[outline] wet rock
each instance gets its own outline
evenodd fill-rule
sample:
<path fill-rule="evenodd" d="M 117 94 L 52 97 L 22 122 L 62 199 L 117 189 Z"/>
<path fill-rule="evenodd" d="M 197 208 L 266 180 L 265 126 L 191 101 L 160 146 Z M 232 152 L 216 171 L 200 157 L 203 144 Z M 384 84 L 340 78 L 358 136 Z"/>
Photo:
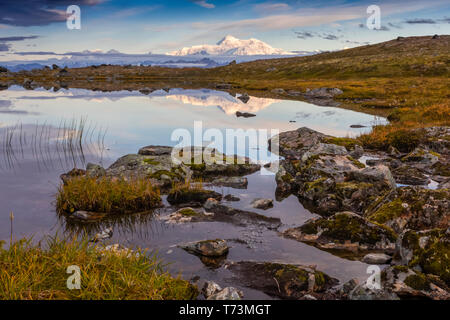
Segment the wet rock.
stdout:
<path fill-rule="evenodd" d="M 260 198 L 253 200 L 251 204 L 253 208 L 259 209 L 266 210 L 273 207 L 273 200 L 271 199 L 265 199 Z"/>
<path fill-rule="evenodd" d="M 240 99 L 243 103 L 247 103 L 250 99 L 249 95 L 246 93 L 243 94 L 238 97 L 239 101 Z"/>
<path fill-rule="evenodd" d="M 236 117 L 243 117 L 245 118 L 254 117 L 257 115 L 250 113 L 246 112 L 242 112 L 238 111 L 234 114 L 236 114 Z"/>
<path fill-rule="evenodd" d="M 342 212 L 336 214 L 329 218 L 322 218 L 310 220 L 300 227 L 288 229 L 282 233 L 283 236 L 303 242 L 311 243 L 320 248 L 325 249 L 347 250 L 354 252 L 370 250 L 382 250 L 393 251 L 395 247 L 396 236 L 394 232 L 388 228 L 375 224 L 352 212 Z"/>
<path fill-rule="evenodd" d="M 226 194 L 228 195 L 224 196 L 224 200 L 232 202 L 236 202 L 241 200 L 237 197 L 231 194 Z"/>
<path fill-rule="evenodd" d="M 233 287 L 226 287 L 226 288 L 208 297 L 207 300 L 241 300 L 244 296 L 242 292 Z"/>
<path fill-rule="evenodd" d="M 228 253 L 229 248 L 226 241 L 221 239 L 216 239 L 214 240 L 204 240 L 196 242 L 192 242 L 180 245 L 179 247 L 191 253 L 204 256 L 211 257 L 219 257 L 224 255 Z"/>
<path fill-rule="evenodd" d="M 229 187 L 237 189 L 246 189 L 248 185 L 248 179 L 244 177 L 222 177 L 212 180 L 211 184 L 217 186 Z"/>
<path fill-rule="evenodd" d="M 220 201 L 222 199 L 222 195 L 219 193 L 211 190 L 191 188 L 180 188 L 182 189 L 177 189 L 170 191 L 167 197 L 167 201 L 171 204 L 194 204 L 201 205 L 205 203 L 209 198 L 212 198 Z"/>
<path fill-rule="evenodd" d="M 166 221 L 166 223 L 182 223 L 193 222 L 208 221 L 212 221 L 214 214 L 206 212 L 203 208 L 199 208 L 183 207 L 167 216 L 161 217 L 161 220 Z"/>
<path fill-rule="evenodd" d="M 220 221 L 227 222 L 242 226 L 251 225 L 261 226 L 270 229 L 277 229 L 281 225 L 281 221 L 277 218 L 269 217 L 253 212 L 240 210 L 221 204 L 217 200 L 213 199 L 208 199 L 204 205 L 204 208 L 209 212 L 214 213 L 214 221 Z"/>
<path fill-rule="evenodd" d="M 306 294 L 314 293 L 318 296 L 339 282 L 324 273 L 305 266 L 301 266 L 284 264 L 267 262 L 256 262 L 244 261 L 242 262 L 233 262 L 227 265 L 227 269 L 231 271 L 244 286 L 259 290 L 269 295 L 285 299 L 300 299 Z"/>
<path fill-rule="evenodd" d="M 392 257 L 388 255 L 381 253 L 372 253 L 365 255 L 362 260 L 362 262 L 369 264 L 388 264 L 392 259 Z"/>

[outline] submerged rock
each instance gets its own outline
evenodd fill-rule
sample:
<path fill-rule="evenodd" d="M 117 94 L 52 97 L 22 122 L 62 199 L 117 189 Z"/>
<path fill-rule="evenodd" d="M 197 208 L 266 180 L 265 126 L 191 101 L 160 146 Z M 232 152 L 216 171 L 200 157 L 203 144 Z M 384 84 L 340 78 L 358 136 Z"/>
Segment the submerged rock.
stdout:
<path fill-rule="evenodd" d="M 222 195 L 219 193 L 211 190 L 191 188 L 181 188 L 179 189 L 175 189 L 170 191 L 167 197 L 167 201 L 172 204 L 190 204 L 201 205 L 206 202 L 210 198 L 212 198 L 220 201 L 222 199 Z"/>
<path fill-rule="evenodd" d="M 318 296 L 334 285 L 338 283 L 337 279 L 332 278 L 324 273 L 305 266 L 301 266 L 267 262 L 257 262 L 244 261 L 240 262 L 233 262 L 227 265 L 227 269 L 231 271 L 244 286 L 263 291 L 266 294 L 284 299 L 300 299 L 306 294 L 314 293 Z"/>
<path fill-rule="evenodd" d="M 112 228 L 107 228 L 102 231 L 96 234 L 92 240 L 90 241 L 92 242 L 96 242 L 111 238 L 113 234 L 113 232 Z"/>
<path fill-rule="evenodd" d="M 226 194 L 228 195 L 224 196 L 224 200 L 232 202 L 235 202 L 240 201 L 240 197 L 239 199 L 238 197 L 231 194 Z"/>

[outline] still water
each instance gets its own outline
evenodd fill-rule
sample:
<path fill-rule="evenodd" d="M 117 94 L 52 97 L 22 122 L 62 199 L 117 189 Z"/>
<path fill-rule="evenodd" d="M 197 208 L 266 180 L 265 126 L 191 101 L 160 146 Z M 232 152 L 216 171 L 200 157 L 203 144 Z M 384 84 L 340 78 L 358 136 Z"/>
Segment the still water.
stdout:
<path fill-rule="evenodd" d="M 26 90 L 20 87 L 11 87 L 0 92 L 0 240 L 8 240 L 10 236 L 9 212 L 14 212 L 13 233 L 16 238 L 33 236 L 36 241 L 46 235 L 61 234 L 77 231 L 79 227 L 57 217 L 53 203 L 60 180 L 59 175 L 75 167 L 84 168 L 89 161 L 106 167 L 125 154 L 136 153 L 139 148 L 148 145 L 175 145 L 179 142 L 170 139 L 175 129 L 186 129 L 193 133 L 194 122 L 200 121 L 204 130 L 215 128 L 222 132 L 228 129 L 260 129 L 286 131 L 305 126 L 326 134 L 337 136 L 354 136 L 367 131 L 375 124 L 385 123 L 385 119 L 362 113 L 338 108 L 317 106 L 303 102 L 252 97 L 245 103 L 225 92 L 209 90 L 190 90 L 176 89 L 155 91 L 148 95 L 135 91 L 102 92 L 77 89 L 60 90 L 55 92 L 42 89 Z M 215 238 L 229 239 L 232 247 L 226 259 L 233 261 L 252 260 L 317 265 L 318 269 L 343 281 L 355 278 L 367 279 L 365 263 L 347 260 L 305 244 L 282 238 L 274 231 L 262 230 L 257 227 L 239 227 L 225 223 L 209 222 L 180 225 L 168 225 L 157 217 L 170 214 L 170 208 L 161 210 L 152 215 L 137 214 L 89 225 L 92 235 L 106 227 L 112 227 L 115 235 L 107 241 L 133 247 L 137 246 L 154 250 L 168 263 L 171 271 L 188 279 L 194 276 L 216 281 L 223 286 L 240 286 L 225 268 L 206 267 L 198 258 L 176 247 L 178 243 Z M 238 195 L 242 200 L 228 205 L 282 219 L 283 228 L 300 225 L 313 216 L 294 196 L 275 203 L 273 208 L 266 211 L 251 208 L 250 203 L 254 198 L 274 198 L 276 185 L 273 176 L 256 173 L 248 176 L 248 189 L 216 188 L 221 193 Z M 242 288 L 246 298 L 269 298 L 262 293 Z M 235 111 L 255 113 L 255 118 L 236 118 Z M 273 161 L 273 155 L 268 154 L 262 161 Z M 236 153 L 246 156 L 246 151 L 237 148 Z M 354 124 L 365 126 L 364 128 L 349 128 Z"/>

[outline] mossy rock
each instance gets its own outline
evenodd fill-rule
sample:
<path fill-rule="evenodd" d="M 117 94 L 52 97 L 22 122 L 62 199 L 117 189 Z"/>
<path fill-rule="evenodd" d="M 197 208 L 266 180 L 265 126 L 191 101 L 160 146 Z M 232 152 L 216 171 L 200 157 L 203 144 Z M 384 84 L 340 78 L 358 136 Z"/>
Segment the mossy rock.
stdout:
<path fill-rule="evenodd" d="M 195 203 L 202 204 L 206 202 L 209 198 L 213 198 L 220 201 L 222 198 L 221 194 L 211 190 L 190 188 L 181 188 L 179 189 L 175 189 L 169 192 L 167 197 L 167 201 L 172 204 L 176 204 Z"/>

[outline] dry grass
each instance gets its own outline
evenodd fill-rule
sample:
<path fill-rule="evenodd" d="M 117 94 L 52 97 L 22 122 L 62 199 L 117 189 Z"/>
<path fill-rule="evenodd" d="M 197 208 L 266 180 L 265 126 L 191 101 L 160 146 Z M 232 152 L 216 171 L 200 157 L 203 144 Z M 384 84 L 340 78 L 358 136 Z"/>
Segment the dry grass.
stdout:
<path fill-rule="evenodd" d="M 79 210 L 103 213 L 129 213 L 146 211 L 161 206 L 161 199 L 159 190 L 155 189 L 148 179 L 132 179 L 128 180 L 122 179 L 98 178 L 93 178 L 85 176 L 72 177 L 66 184 L 62 184 L 59 188 L 56 201 L 56 206 L 58 213 L 72 213 Z"/>
<path fill-rule="evenodd" d="M 51 237 L 47 242 L 44 249 L 41 245 L 33 246 L 29 240 L 22 240 L 14 243 L 7 249 L 0 248 L 0 299 L 20 299 L 41 300 L 56 299 L 60 300 L 73 299 L 149 299 L 153 300 L 174 299 L 195 299 L 198 290 L 186 281 L 179 278 L 174 278 L 164 271 L 164 267 L 155 256 L 146 256 L 145 252 L 139 250 L 134 254 L 129 255 L 107 254 L 101 254 L 97 247 L 90 246 L 87 241 L 66 241 Z M 67 268 L 72 265 L 79 266 L 81 273 L 81 289 L 68 290 L 67 285 L 67 278 L 71 275 L 66 273 Z"/>

